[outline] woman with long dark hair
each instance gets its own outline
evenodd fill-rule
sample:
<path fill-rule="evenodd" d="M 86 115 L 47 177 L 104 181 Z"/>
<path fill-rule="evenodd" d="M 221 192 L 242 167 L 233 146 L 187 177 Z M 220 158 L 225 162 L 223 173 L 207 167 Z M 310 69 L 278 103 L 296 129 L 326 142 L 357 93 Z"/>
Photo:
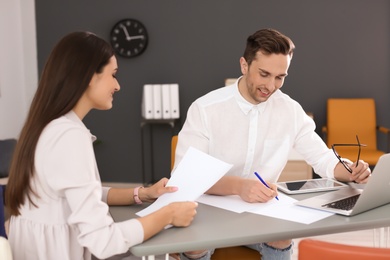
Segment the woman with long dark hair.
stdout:
<path fill-rule="evenodd" d="M 73 32 L 62 38 L 52 51 L 45 66 L 25 124 L 22 130 L 12 159 L 6 193 L 6 204 L 11 215 L 9 233 L 9 238 L 14 258 L 19 260 L 24 259 L 91 259 L 91 253 L 99 258 L 106 258 L 114 255 L 126 253 L 130 247 L 143 242 L 160 231 L 169 224 L 176 226 L 188 226 L 196 213 L 197 202 L 184 202 L 172 203 L 149 215 L 141 218 L 115 223 L 108 213 L 108 205 L 125 205 L 153 201 L 162 194 L 175 191 L 176 187 L 165 187 L 168 179 L 164 178 L 152 186 L 127 189 L 106 188 L 102 187 L 93 149 L 93 142 L 95 138 L 81 121 L 91 109 L 107 110 L 112 107 L 114 93 L 121 90 L 116 78 L 118 68 L 116 58 L 110 44 L 92 33 L 86 32 Z"/>

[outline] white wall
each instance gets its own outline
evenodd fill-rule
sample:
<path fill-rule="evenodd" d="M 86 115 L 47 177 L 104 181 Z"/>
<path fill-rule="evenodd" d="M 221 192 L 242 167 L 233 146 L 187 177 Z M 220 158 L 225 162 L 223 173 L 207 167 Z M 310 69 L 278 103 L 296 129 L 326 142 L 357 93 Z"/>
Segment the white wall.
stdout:
<path fill-rule="evenodd" d="M 35 5 L 34 0 L 0 0 L 0 139 L 11 138 L 17 138 L 26 117 L 29 107 L 31 101 L 35 92 L 38 80 L 36 31 L 35 10 Z"/>

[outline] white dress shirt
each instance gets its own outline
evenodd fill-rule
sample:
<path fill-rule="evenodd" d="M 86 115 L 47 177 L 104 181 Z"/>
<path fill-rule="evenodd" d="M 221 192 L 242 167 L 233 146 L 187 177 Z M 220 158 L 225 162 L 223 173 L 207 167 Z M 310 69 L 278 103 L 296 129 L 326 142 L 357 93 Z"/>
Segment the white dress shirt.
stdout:
<path fill-rule="evenodd" d="M 109 214 L 109 208 L 106 203 L 108 188 L 102 188 L 93 148 L 92 142 L 95 138 L 72 110 L 66 115 L 54 120 L 45 127 L 38 141 L 35 154 L 35 171 L 32 180 L 32 188 L 38 196 L 32 196 L 33 201 L 37 207 L 31 204 L 26 197 L 25 204 L 20 208 L 21 215 L 11 217 L 9 240 L 11 244 L 14 259 L 21 260 L 38 259 L 42 260 L 65 259 L 74 260 L 91 258 L 91 253 L 100 258 L 106 258 L 113 255 L 127 252 L 131 246 L 141 243 L 144 235 L 141 223 L 136 219 L 115 223 Z"/>
<path fill-rule="evenodd" d="M 175 166 L 180 162 L 188 148 L 192 146 L 228 163 L 234 164 L 232 168 L 227 174 L 249 178 L 256 178 L 253 172 L 257 171 L 268 182 L 276 182 L 286 164 L 290 151 L 294 148 L 314 169 L 316 173 L 324 177 L 334 178 L 334 168 L 339 161 L 315 131 L 315 123 L 305 112 L 301 106 L 287 95 L 278 90 L 265 102 L 255 105 L 248 102 L 239 93 L 237 81 L 232 85 L 212 91 L 193 102 L 188 111 L 186 120 L 179 135 L 176 151 Z"/>

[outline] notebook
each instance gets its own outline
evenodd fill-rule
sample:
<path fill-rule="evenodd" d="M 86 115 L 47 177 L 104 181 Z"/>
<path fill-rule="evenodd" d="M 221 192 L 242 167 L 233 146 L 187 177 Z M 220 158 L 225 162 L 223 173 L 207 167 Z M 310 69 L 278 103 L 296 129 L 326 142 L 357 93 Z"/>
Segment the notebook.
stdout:
<path fill-rule="evenodd" d="M 350 216 L 390 203 L 390 153 L 381 156 L 378 161 L 367 184 L 365 184 L 363 189 L 353 188 L 352 186 L 342 189 L 296 202 L 296 205 L 305 207 L 318 209 L 343 215 Z"/>

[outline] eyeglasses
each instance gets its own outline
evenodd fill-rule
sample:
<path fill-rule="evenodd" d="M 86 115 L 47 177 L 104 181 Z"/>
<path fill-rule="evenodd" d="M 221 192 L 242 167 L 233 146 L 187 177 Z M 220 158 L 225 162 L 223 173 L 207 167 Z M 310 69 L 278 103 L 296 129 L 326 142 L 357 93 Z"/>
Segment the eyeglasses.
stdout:
<path fill-rule="evenodd" d="M 368 145 L 362 144 L 361 145 L 358 136 L 356 134 L 357 144 L 334 144 L 331 146 L 334 153 L 340 162 L 345 168 L 346 169 L 351 173 L 352 173 L 352 169 L 349 166 L 340 156 L 336 151 L 335 147 L 338 146 L 358 146 L 358 154 L 356 162 L 356 166 L 358 166 L 358 164 L 360 157 L 361 147 L 365 147 Z"/>

